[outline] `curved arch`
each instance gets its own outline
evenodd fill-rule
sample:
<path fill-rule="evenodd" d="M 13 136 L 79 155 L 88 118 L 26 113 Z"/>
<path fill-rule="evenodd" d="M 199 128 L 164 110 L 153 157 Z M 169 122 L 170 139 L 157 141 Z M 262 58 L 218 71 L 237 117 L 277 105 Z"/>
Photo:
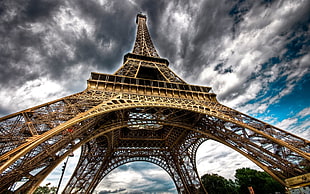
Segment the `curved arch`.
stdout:
<path fill-rule="evenodd" d="M 11 151 L 16 154 L 2 165 L 0 168 L 1 173 L 10 165 L 25 154 L 31 149 L 32 149 L 49 138 L 67 128 L 77 123 L 90 118 L 106 113 L 119 110 L 132 108 L 143 107 L 155 107 L 176 108 L 191 111 L 198 113 L 216 117 L 220 119 L 234 123 L 238 125 L 243 126 L 281 145 L 287 147 L 303 157 L 310 160 L 310 155 L 290 145 L 283 141 L 279 140 L 269 134 L 267 134 L 251 126 L 234 119 L 229 116 L 222 113 L 214 110 L 207 106 L 203 104 L 198 103 L 194 101 L 186 100 L 192 102 L 188 104 L 176 104 L 164 102 L 160 103 L 156 101 L 146 102 L 148 101 L 136 101 L 128 100 L 126 101 L 118 96 L 118 99 L 103 103 L 97 106 L 82 114 L 78 115 L 74 118 L 48 131 L 41 135 L 37 138 L 31 139 L 26 143 Z M 15 152 L 20 151 L 17 153 Z"/>
<path fill-rule="evenodd" d="M 176 99 L 170 98 L 170 102 L 160 103 L 156 101 L 143 101 L 123 100 L 120 96 L 115 99 L 108 102 L 103 103 L 93 108 L 86 112 L 81 114 L 70 120 L 35 138 L 31 139 L 27 143 L 20 146 L 11 152 L 10 154 L 20 151 L 2 165 L 0 169 L 2 172 L 9 166 L 32 149 L 39 145 L 39 144 L 60 133 L 65 129 L 76 124 L 91 118 L 120 110 L 141 107 L 152 107 L 167 108 L 184 110 L 197 113 L 216 118 L 223 121 L 231 123 L 242 128 L 246 128 L 266 139 L 270 142 L 274 142 L 295 152 L 308 160 L 310 158 L 308 154 L 299 149 L 295 148 L 292 149 L 292 146 L 284 141 L 278 140 L 274 137 L 269 134 L 263 132 L 266 131 L 260 131 L 251 125 L 247 123 L 243 123 L 239 120 L 237 120 L 228 114 L 226 115 L 219 111 L 220 110 L 215 111 L 211 107 L 204 104 L 198 103 L 194 101 L 187 100 L 187 104 L 183 103 L 175 104 L 174 103 Z M 255 158 L 251 157 L 246 153 L 222 140 L 212 134 L 203 131 L 201 125 L 200 128 L 193 129 L 197 132 L 201 133 L 213 139 L 213 138 L 228 146 L 232 146 L 232 148 L 241 153 L 250 159 L 254 162 L 260 164 L 261 167 L 270 174 L 273 174 L 270 172 L 272 171 L 268 172 L 266 166 L 257 161 Z M 161 120 L 157 120 L 167 125 L 171 125 L 189 129 L 192 127 L 180 122 L 172 123 L 166 123 Z M 110 129 L 98 134 L 99 135 L 113 130 Z M 113 125 L 116 126 L 121 123 L 117 123 Z M 278 177 L 275 174 L 274 177 Z M 112 128 L 114 126 L 109 126 Z"/>
<path fill-rule="evenodd" d="M 128 123 L 122 123 L 124 124 L 118 123 L 117 123 L 113 126 L 115 127 L 109 126 L 105 126 L 105 128 L 109 128 L 109 130 L 101 129 L 101 132 L 95 134 L 97 135 L 93 136 L 90 136 L 86 139 L 85 140 L 80 142 L 76 145 L 75 145 L 73 149 L 77 149 L 79 146 L 83 145 L 91 140 L 100 136 L 102 136 L 110 132 L 123 127 L 128 125 L 126 124 Z M 235 150 L 239 152 L 248 158 L 259 166 L 264 169 L 264 165 L 263 167 L 260 163 L 258 163 L 252 158 L 251 158 L 243 152 L 242 152 L 231 145 L 226 143 L 227 142 L 223 142 L 223 140 L 219 139 L 215 136 L 213 136 L 209 133 L 199 131 L 189 127 L 176 123 L 174 126 L 182 127 L 187 129 L 188 130 L 194 130 L 199 133 L 203 134 L 208 137 L 222 143 L 223 144 L 230 147 Z M 127 162 L 137 161 L 137 158 L 133 158 L 126 161 L 120 161 L 120 163 L 112 169 L 110 171 L 119 166 Z M 143 160 L 140 161 L 147 161 L 151 162 L 147 159 Z M 199 144 L 195 144 L 196 147 L 197 145 L 197 149 Z M 170 174 L 165 168 L 162 168 L 165 170 Z M 168 125 L 170 123 L 164 123 Z M 203 141 L 199 142 L 202 143 L 202 142 Z M 156 164 L 156 162 L 153 163 Z M 59 162 L 61 162 L 60 160 Z"/>
<path fill-rule="evenodd" d="M 227 146 L 240 153 L 264 170 L 280 182 L 280 183 L 285 184 L 282 179 L 279 179 L 279 177 L 267 167 L 261 163 L 259 162 L 254 158 L 249 155 L 245 152 L 224 141 L 224 140 L 219 138 L 215 136 L 210 133 L 188 127 L 184 126 L 185 125 L 180 125 L 177 123 L 173 125 L 175 126 L 182 127 L 187 129 L 188 130 L 193 130 L 196 132 L 203 134 L 209 138 L 217 141 Z M 95 135 L 94 137 L 98 137 L 108 132 L 103 130 L 102 132 Z M 118 124 L 116 125 L 120 128 L 124 127 Z M 111 130 L 115 130 L 117 128 L 112 129 L 111 127 Z M 165 123 L 165 124 L 169 125 L 166 123 Z M 126 126 L 126 124 L 123 125 Z"/>
<path fill-rule="evenodd" d="M 96 183 L 92 180 L 87 179 L 86 181 L 91 181 L 86 183 L 84 179 L 81 179 L 81 183 L 78 183 L 80 177 L 83 177 L 81 169 L 76 169 L 68 184 L 64 193 L 68 193 L 85 192 L 85 193 L 92 192 L 96 185 L 110 172 L 114 169 L 126 163 L 136 161 L 143 161 L 150 162 L 156 164 L 162 168 L 170 175 L 176 186 L 179 191 L 185 190 L 191 192 L 189 186 L 185 184 L 184 180 L 179 175 L 178 169 L 172 164 L 177 162 L 175 153 L 170 150 L 162 151 L 155 149 L 141 149 L 135 150 L 130 150 L 130 148 L 127 152 L 120 150 L 121 151 L 114 150 L 112 156 L 108 154 L 105 158 L 101 154 L 99 161 L 105 161 L 107 157 L 110 159 L 106 162 L 95 164 L 97 167 L 93 168 L 91 171 L 96 174 Z M 191 154 L 189 159 L 194 159 L 190 161 L 192 168 L 197 175 L 196 179 L 199 181 L 195 184 L 199 184 L 200 187 L 200 179 L 197 172 L 196 167 L 195 157 L 190 157 L 195 155 L 197 146 L 203 141 L 202 137 L 191 133 L 191 135 L 187 137 L 188 141 L 192 140 L 192 142 L 189 142 L 185 145 L 192 145 L 189 147 L 184 147 L 182 153 L 189 149 Z M 91 161 L 91 159 L 88 159 L 92 153 L 96 152 L 96 146 L 93 142 L 91 145 L 95 148 L 93 151 L 85 152 L 84 157 L 80 159 L 79 163 L 85 163 L 84 160 Z M 99 137 L 107 133 L 103 129 L 101 133 L 97 133 L 92 139 Z M 185 159 L 186 156 L 181 155 L 180 158 Z M 124 126 L 118 125 L 121 129 Z M 88 145 L 86 149 L 88 149 Z M 185 163 L 181 164 L 184 165 Z"/>
<path fill-rule="evenodd" d="M 83 141 L 79 142 L 73 149 L 77 149 L 79 146 L 77 145 L 83 145 L 87 142 L 94 138 L 96 138 L 100 136 L 104 135 L 109 132 L 117 129 L 126 126 L 126 124 L 121 125 L 119 122 L 114 128 L 110 128 L 110 130 L 108 131 L 104 130 L 103 129 L 101 133 L 98 133 L 94 136 L 88 138 Z M 230 147 L 235 150 L 246 156 L 248 158 L 255 163 L 255 160 L 254 160 L 250 158 L 243 152 L 241 152 L 237 149 L 236 149 L 230 145 L 227 144 L 222 142 L 218 139 L 215 137 L 211 137 L 210 134 L 204 132 L 205 133 L 201 133 L 204 134 L 210 138 L 211 138 L 220 142 L 229 147 Z M 139 158 L 132 158 L 127 161 L 120 161 L 120 163 L 112 169 L 111 168 L 109 172 L 121 165 L 126 163 L 134 161 L 138 161 L 139 159 Z M 141 161 L 145 161 L 152 162 L 147 159 L 142 160 L 140 157 L 140 160 Z M 199 144 L 194 145 L 198 147 L 198 145 L 203 142 L 202 140 Z M 191 128 L 187 128 L 187 130 L 194 130 Z M 106 128 L 109 128 L 111 126 L 106 126 Z M 170 174 L 164 167 L 163 169 L 165 170 Z M 196 132 L 201 132 L 196 130 Z M 155 161 L 154 164 L 157 164 Z M 60 159 L 60 161 L 58 163 L 62 161 Z M 40 183 L 42 181 L 41 179 Z M 38 183 L 37 186 L 39 185 Z M 181 128 L 181 125 L 180 126 Z"/>

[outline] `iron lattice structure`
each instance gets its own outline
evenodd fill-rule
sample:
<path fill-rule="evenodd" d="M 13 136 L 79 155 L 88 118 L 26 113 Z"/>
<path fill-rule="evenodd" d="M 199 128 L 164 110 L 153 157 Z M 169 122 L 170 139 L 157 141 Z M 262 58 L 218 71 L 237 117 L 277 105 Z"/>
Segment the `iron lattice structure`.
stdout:
<path fill-rule="evenodd" d="M 91 193 L 105 176 L 114 169 L 126 163 L 134 161 L 145 161 L 153 163 L 164 169 L 171 177 L 179 193 L 194 193 L 202 186 L 196 168 L 196 152 L 200 144 L 209 139 L 217 141 L 231 148 L 245 156 L 260 167 L 278 181 L 288 187 L 309 184 L 310 176 L 305 166 L 309 166 L 310 154 L 310 141 L 304 139 L 256 119 L 223 105 L 218 102 L 214 93 L 210 93 L 210 87 L 206 87 L 188 84 L 170 70 L 168 60 L 159 57 L 153 44 L 146 25 L 146 16 L 138 13 L 137 20 L 137 33 L 133 52 L 125 55 L 122 67 L 112 75 L 92 72 L 86 90 L 81 92 L 4 117 L 0 119 L 0 191 L 4 192 L 13 187 L 16 182 L 24 179 L 24 184 L 13 192 L 18 193 L 33 192 L 45 177 L 66 157 L 73 151 L 81 146 L 81 155 L 75 171 L 72 176 L 63 193 Z"/>

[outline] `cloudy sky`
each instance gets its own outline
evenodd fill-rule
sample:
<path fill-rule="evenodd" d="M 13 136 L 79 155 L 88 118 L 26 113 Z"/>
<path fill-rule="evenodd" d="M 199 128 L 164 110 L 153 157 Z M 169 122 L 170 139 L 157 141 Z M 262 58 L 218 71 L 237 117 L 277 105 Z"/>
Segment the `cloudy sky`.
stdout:
<path fill-rule="evenodd" d="M 306 138 L 310 139 L 310 24 L 310 0 L 195 0 L 191 1 L 183 0 L 130 0 L 126 1 L 94 0 L 1 0 L 0 8 L 0 117 L 5 115 L 84 90 L 91 72 L 112 73 L 121 66 L 123 55 L 132 50 L 135 38 L 135 17 L 140 11 L 148 16 L 148 26 L 155 46 L 161 57 L 166 58 L 170 61 L 170 68 L 189 83 L 212 87 L 220 102 L 238 110 Z M 146 163 L 131 163 L 115 170 L 95 190 L 101 193 L 127 193 L 140 191 L 144 192 L 171 193 L 176 192 L 170 177 L 162 170 L 154 165 Z M 228 178 L 234 178 L 234 169 L 246 166 L 255 167 L 249 161 L 215 142 L 210 141 L 202 145 L 198 152 L 198 169 L 200 173 L 217 173 Z M 47 180 L 57 185 L 55 177 Z"/>

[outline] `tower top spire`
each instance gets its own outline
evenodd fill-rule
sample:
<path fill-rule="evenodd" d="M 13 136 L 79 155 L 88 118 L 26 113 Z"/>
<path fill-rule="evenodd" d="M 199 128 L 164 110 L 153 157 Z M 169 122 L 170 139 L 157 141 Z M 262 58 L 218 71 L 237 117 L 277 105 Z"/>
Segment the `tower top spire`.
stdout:
<path fill-rule="evenodd" d="M 141 12 L 139 14 L 138 12 L 136 19 L 136 23 L 138 24 L 139 17 L 140 18 L 144 18 L 145 22 L 147 18 L 146 15 L 142 14 L 142 12 Z"/>
<path fill-rule="evenodd" d="M 133 53 L 139 55 L 150 57 L 154 57 L 159 58 L 159 56 L 153 44 L 147 27 L 146 22 L 147 17 L 141 13 L 139 13 L 136 18 L 137 28 L 136 38 L 135 43 L 133 50 Z"/>

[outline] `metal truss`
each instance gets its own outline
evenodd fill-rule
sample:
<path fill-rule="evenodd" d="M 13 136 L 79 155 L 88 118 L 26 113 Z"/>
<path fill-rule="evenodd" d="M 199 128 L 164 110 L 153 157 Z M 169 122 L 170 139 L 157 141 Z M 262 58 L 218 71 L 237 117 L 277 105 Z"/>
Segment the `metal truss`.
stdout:
<path fill-rule="evenodd" d="M 19 193 L 31 193 L 58 164 L 73 151 L 81 147 L 81 155 L 76 168 L 70 180 L 63 193 L 91 193 L 105 176 L 114 169 L 126 163 L 136 161 L 146 161 L 158 165 L 168 173 L 174 182 L 179 193 L 195 193 L 202 187 L 196 166 L 196 152 L 200 144 L 208 139 L 212 139 L 232 148 L 243 155 L 256 164 L 282 184 L 288 187 L 310 184 L 310 175 L 307 169 L 310 159 L 310 141 L 297 136 L 251 117 L 221 104 L 216 99 L 216 95 L 210 92 L 210 87 L 191 85 L 186 83 L 168 68 L 168 61 L 159 57 L 152 43 L 146 27 L 146 17 L 140 14 L 137 18 L 138 28 L 134 52 L 125 55 L 123 66 L 113 75 L 97 73 L 92 73 L 85 91 L 0 118 L 0 193 L 9 190 Z M 15 189 L 15 184 L 23 179 L 24 184 Z"/>
<path fill-rule="evenodd" d="M 146 16 L 141 14 L 138 14 L 136 21 L 136 22 L 138 26 L 136 37 L 136 39 L 133 52 L 136 54 L 151 57 L 155 57 L 159 58 L 159 56 L 153 44 L 150 36 L 148 30 L 146 23 Z"/>
<path fill-rule="evenodd" d="M 152 156 L 156 150 L 164 148 L 163 152 L 165 156 L 172 156 L 166 161 L 171 162 L 166 168 L 157 162 L 141 158 L 138 160 L 149 161 L 159 165 L 169 173 L 179 190 L 187 189 L 185 185 L 191 185 L 196 189 L 198 184 L 189 180 L 199 180 L 197 173 L 189 175 L 184 172 L 196 172 L 195 162 L 195 149 L 189 148 L 195 144 L 188 145 L 188 154 L 182 146 L 187 143 L 186 135 L 192 133 L 201 134 L 203 138 L 214 139 L 234 149 L 247 157 L 283 184 L 286 178 L 293 177 L 307 173 L 302 165 L 305 160 L 309 160 L 309 141 L 303 139 L 269 125 L 212 101 L 201 101 L 177 98 L 139 95 L 135 94 L 117 94 L 113 92 L 109 92 L 103 95 L 104 92 L 93 92 L 85 91 L 85 94 L 94 94 L 93 98 L 98 100 L 100 96 L 110 96 L 110 100 L 105 101 L 92 108 L 80 110 L 75 117 L 65 122 L 62 121 L 64 117 L 70 115 L 66 112 L 59 113 L 58 109 L 48 113 L 41 110 L 47 110 L 46 106 L 55 107 L 61 102 L 70 101 L 65 98 L 60 101 L 40 107 L 32 111 L 33 119 L 30 126 L 26 119 L 21 119 L 25 111 L 1 122 L 1 129 L 13 129 L 21 135 L 23 141 L 17 144 L 5 143 L 1 143 L 1 146 L 9 145 L 1 156 L 1 167 L 2 173 L 0 179 L 4 189 L 11 187 L 14 183 L 22 179 L 28 180 L 20 190 L 30 190 L 29 186 L 42 181 L 51 166 L 58 163 L 70 152 L 95 138 L 108 137 L 106 142 L 114 142 L 98 148 L 107 150 L 96 153 L 118 153 L 114 148 L 132 150 L 144 148 L 153 150 L 144 153 L 147 155 Z M 125 161 L 135 161 L 140 156 L 137 154 L 132 157 L 112 159 L 104 164 L 97 164 L 91 168 L 95 173 L 96 166 L 100 172 L 100 179 L 94 179 L 95 183 L 88 191 L 92 191 L 98 182 L 106 175 L 101 169 L 109 169 L 108 164 L 118 166 Z M 59 116 L 50 119 L 50 123 L 60 123 L 55 127 L 51 129 L 46 124 L 44 129 L 39 127 L 43 117 L 51 118 L 55 113 Z M 57 107 L 63 110 L 79 110 L 80 103 L 78 99 L 76 105 L 60 103 L 63 105 Z M 31 125 L 35 128 L 38 134 L 28 137 Z M 187 163 L 177 161 L 187 157 Z M 89 177 L 81 181 L 92 181 Z M 114 150 L 109 150 L 109 146 L 113 146 Z M 78 165 L 79 170 L 84 164 Z M 175 178 L 176 174 L 182 178 Z M 6 125 L 10 119 L 10 125 Z M 183 164 L 182 168 L 177 166 Z M 76 94 L 83 97 L 83 94 Z M 73 109 L 68 109 L 68 105 Z M 181 155 L 185 153 L 189 156 Z M 110 135 L 113 131 L 114 136 Z"/>
<path fill-rule="evenodd" d="M 145 161 L 153 163 L 163 168 L 171 177 L 175 183 L 178 191 L 183 193 L 185 192 L 189 193 L 193 190 L 192 186 L 195 185 L 195 190 L 201 186 L 200 184 L 195 161 L 195 154 L 199 144 L 204 140 L 200 134 L 182 130 L 186 133 L 186 141 L 181 145 L 176 145 L 168 147 L 163 144 L 162 142 L 160 146 L 154 146 L 150 148 L 149 145 L 144 142 L 145 145 L 140 145 L 135 141 L 128 142 L 125 141 L 120 144 L 126 144 L 116 148 L 110 147 L 108 149 L 109 141 L 112 141 L 114 134 L 112 133 L 107 134 L 104 138 L 97 139 L 87 143 L 82 146 L 82 152 L 78 166 L 83 166 L 83 169 L 77 167 L 64 192 L 65 193 L 92 193 L 96 185 L 110 172 L 114 169 L 126 163 L 134 161 Z M 136 144 L 134 148 L 129 146 L 129 144 Z M 120 129 L 113 133 L 122 133 Z M 173 130 L 181 130 L 183 129 L 176 128 Z M 102 142 L 104 142 L 105 146 L 102 146 Z M 101 152 L 103 147 L 105 151 Z M 184 180 L 184 179 L 192 178 L 189 180 Z M 186 174 L 185 177 L 181 175 Z M 90 178 L 84 178 L 88 176 Z"/>

